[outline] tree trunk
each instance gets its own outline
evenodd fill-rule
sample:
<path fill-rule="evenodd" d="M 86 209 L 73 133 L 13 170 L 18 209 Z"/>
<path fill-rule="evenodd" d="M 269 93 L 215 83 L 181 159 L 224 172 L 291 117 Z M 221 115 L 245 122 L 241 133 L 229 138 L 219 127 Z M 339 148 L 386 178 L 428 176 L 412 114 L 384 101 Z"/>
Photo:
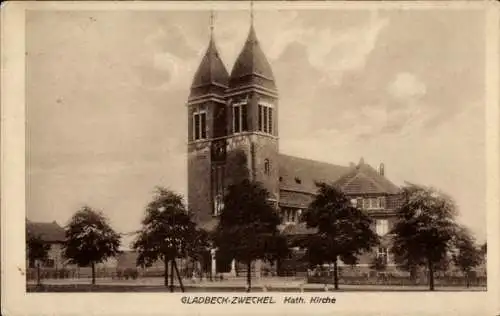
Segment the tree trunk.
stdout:
<path fill-rule="evenodd" d="M 164 258 L 164 286 L 167 287 L 168 287 L 168 260 L 165 256 Z"/>
<path fill-rule="evenodd" d="M 91 263 L 92 277 L 92 285 L 95 285 L 96 284 L 95 275 L 95 263 L 93 262 Z"/>
<path fill-rule="evenodd" d="M 339 289 L 338 282 L 338 267 L 337 258 L 336 256 L 334 263 L 334 286 L 335 290 L 337 290 Z"/>
<path fill-rule="evenodd" d="M 429 280 L 429 287 L 430 291 L 434 291 L 434 269 L 433 264 L 430 259 L 429 261 L 428 259 Z"/>
<path fill-rule="evenodd" d="M 251 261 L 248 261 L 247 264 L 247 292 L 250 292 L 251 290 Z"/>
<path fill-rule="evenodd" d="M 37 285 L 40 286 L 41 284 L 40 266 L 40 264 L 41 263 L 37 262 Z"/>
<path fill-rule="evenodd" d="M 174 260 L 176 259 L 172 259 L 170 263 L 170 292 L 174 292 Z"/>
<path fill-rule="evenodd" d="M 466 280 L 466 288 L 469 288 L 470 286 L 469 274 L 468 271 L 464 271 L 464 275 Z"/>
<path fill-rule="evenodd" d="M 179 271 L 177 265 L 175 261 L 173 261 L 175 270 L 177 275 L 181 290 L 181 292 L 185 292 L 184 287 L 183 285 L 181 275 L 180 277 Z"/>

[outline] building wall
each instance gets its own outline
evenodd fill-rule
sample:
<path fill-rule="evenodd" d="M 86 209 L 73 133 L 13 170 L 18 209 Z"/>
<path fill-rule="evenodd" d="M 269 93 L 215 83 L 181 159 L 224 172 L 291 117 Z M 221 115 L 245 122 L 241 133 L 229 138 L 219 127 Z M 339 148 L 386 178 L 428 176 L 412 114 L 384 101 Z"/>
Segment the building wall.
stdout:
<path fill-rule="evenodd" d="M 194 220 L 199 223 L 207 221 L 212 218 L 211 182 L 211 172 L 210 141 L 200 141 L 188 145 L 188 203 L 190 211 L 194 213 Z"/>

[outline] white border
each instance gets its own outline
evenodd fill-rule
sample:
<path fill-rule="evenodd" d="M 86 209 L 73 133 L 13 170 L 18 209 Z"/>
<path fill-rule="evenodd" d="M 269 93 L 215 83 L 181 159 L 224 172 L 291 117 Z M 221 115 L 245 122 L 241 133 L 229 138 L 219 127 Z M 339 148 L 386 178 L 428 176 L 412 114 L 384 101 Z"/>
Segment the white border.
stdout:
<path fill-rule="evenodd" d="M 410 315 L 427 315 L 431 313 L 439 315 L 492 315 L 500 311 L 498 303 L 499 259 L 499 204 L 498 200 L 500 171 L 498 151 L 500 142 L 498 126 L 499 117 L 498 104 L 498 37 L 499 23 L 496 2 L 444 2 L 424 2 L 293 2 L 284 4 L 277 2 L 256 3 L 255 10 L 292 9 L 390 9 L 478 9 L 488 11 L 487 29 L 489 41 L 487 52 L 487 113 L 488 227 L 489 258 L 488 263 L 488 292 L 466 292 L 448 293 L 438 292 L 406 293 L 348 292 L 328 293 L 337 299 L 337 304 L 299 305 L 180 305 L 181 294 L 159 293 L 96 293 L 26 294 L 24 272 L 25 172 L 25 156 L 24 33 L 25 29 L 24 14 L 26 9 L 45 10 L 136 10 L 150 10 L 187 9 L 206 10 L 212 8 L 218 10 L 248 10 L 248 2 L 219 2 L 215 3 L 179 2 L 17 2 L 3 4 L 1 14 L 2 31 L 1 36 L 2 51 L 1 62 L 2 66 L 1 81 L 2 125 L 1 136 L 2 156 L 1 165 L 2 185 L 1 189 L 2 251 L 1 281 L 2 285 L 2 315 L 46 315 L 95 314 L 115 315 L 164 314 L 172 315 L 183 314 L 245 314 L 252 315 L 263 313 L 294 315 L 303 314 L 326 315 Z M 280 301 L 283 294 L 268 293 Z M 313 294 L 305 294 L 306 299 Z"/>

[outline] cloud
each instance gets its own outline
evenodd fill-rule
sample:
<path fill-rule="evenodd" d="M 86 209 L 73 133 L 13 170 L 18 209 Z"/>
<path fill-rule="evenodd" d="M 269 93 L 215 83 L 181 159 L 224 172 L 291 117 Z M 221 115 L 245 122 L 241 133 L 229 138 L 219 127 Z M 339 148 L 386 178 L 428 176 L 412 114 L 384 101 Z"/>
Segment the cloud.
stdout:
<path fill-rule="evenodd" d="M 422 82 L 414 75 L 410 73 L 400 72 L 402 73 L 398 73 L 388 87 L 388 92 L 395 98 L 399 100 L 407 100 L 411 99 L 418 98 L 426 94 L 426 85 Z"/>

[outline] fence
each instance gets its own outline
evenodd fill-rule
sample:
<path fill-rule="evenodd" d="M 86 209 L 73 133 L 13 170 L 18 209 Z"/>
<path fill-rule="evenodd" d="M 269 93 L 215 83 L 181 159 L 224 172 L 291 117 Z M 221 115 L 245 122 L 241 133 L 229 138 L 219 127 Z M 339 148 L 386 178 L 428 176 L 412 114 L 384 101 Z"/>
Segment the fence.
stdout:
<path fill-rule="evenodd" d="M 151 267 L 153 268 L 96 268 L 95 273 L 96 278 L 103 279 L 101 278 L 120 279 L 132 279 L 154 277 L 164 277 L 164 268 Z M 59 269 L 42 267 L 44 268 L 40 268 L 40 279 L 77 279 L 92 278 L 92 273 L 91 268 L 87 267 L 73 268 L 65 268 Z M 26 275 L 28 281 L 33 281 L 37 279 L 37 268 L 29 268 Z M 192 277 L 192 270 L 186 269 L 179 269 L 180 277 Z"/>
<path fill-rule="evenodd" d="M 421 277 L 414 279 L 402 276 L 384 275 L 366 277 L 362 276 L 339 276 L 339 284 L 350 285 L 382 285 L 405 286 L 428 285 L 428 277 Z M 468 280 L 463 276 L 442 276 L 435 278 L 435 286 L 466 286 Z M 333 284 L 333 276 L 308 276 L 307 279 L 308 283 Z M 474 277 L 470 277 L 468 281 L 469 286 L 474 287 L 486 287 L 487 279 L 485 276 L 478 276 Z"/>

